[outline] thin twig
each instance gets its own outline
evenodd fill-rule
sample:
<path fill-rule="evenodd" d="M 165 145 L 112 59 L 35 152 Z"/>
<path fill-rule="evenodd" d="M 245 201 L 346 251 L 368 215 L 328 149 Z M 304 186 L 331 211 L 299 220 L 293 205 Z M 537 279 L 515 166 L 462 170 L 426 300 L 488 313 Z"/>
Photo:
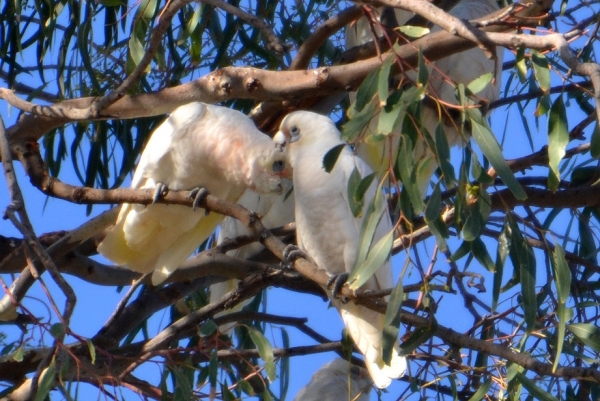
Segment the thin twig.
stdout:
<path fill-rule="evenodd" d="M 289 51 L 291 49 L 291 45 L 285 43 L 275 34 L 270 26 L 262 19 L 254 15 L 248 13 L 222 0 L 199 0 L 203 3 L 208 4 L 214 7 L 220 8 L 230 14 L 234 15 L 260 30 L 266 38 L 267 46 L 270 49 L 282 54 Z"/>
<path fill-rule="evenodd" d="M 28 246 L 30 246 L 56 283 L 63 292 L 66 298 L 64 312 L 59 317 L 64 326 L 64 331 L 55 336 L 54 348 L 58 350 L 58 344 L 64 340 L 64 336 L 69 326 L 70 318 L 73 312 L 76 300 L 74 291 L 58 272 L 54 263 L 37 238 L 25 209 L 25 203 L 16 178 L 12 161 L 12 153 L 7 139 L 3 121 L 0 117 L 0 156 L 2 160 L 11 198 L 11 204 L 7 207 L 4 218 L 10 219 L 13 224 L 21 233 L 25 239 Z M 49 355 L 42 360 L 37 369 L 32 382 L 32 394 L 35 394 L 39 378 L 43 370 L 47 367 L 52 357 Z M 19 216 L 18 220 L 15 213 Z"/>

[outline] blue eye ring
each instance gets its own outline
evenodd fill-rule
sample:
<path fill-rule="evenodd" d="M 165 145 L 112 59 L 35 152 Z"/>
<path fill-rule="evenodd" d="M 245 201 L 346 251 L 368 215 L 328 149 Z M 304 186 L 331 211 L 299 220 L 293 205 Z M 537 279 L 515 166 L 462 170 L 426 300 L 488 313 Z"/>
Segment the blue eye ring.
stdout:
<path fill-rule="evenodd" d="M 285 164 L 283 161 L 279 160 L 273 162 L 272 168 L 275 173 L 278 173 L 282 172 L 285 168 Z"/>
<path fill-rule="evenodd" d="M 296 126 L 295 125 L 290 128 L 290 134 L 293 136 L 298 136 L 300 133 L 300 129 Z"/>

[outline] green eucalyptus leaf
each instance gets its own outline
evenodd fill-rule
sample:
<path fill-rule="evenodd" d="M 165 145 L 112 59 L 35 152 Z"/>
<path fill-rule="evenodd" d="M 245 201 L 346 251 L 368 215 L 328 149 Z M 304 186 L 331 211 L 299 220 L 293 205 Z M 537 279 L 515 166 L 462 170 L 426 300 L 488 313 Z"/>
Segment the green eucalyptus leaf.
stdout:
<path fill-rule="evenodd" d="M 577 339 L 578 339 L 584 344 L 589 347 L 596 352 L 600 352 L 600 328 L 594 324 L 586 323 L 575 323 L 573 324 L 566 325 L 567 329 L 573 333 Z"/>
<path fill-rule="evenodd" d="M 323 167 L 327 173 L 330 173 L 333 169 L 338 159 L 346 144 L 339 144 L 334 147 L 327 152 L 323 158 L 322 165 L 323 163 Z"/>
<path fill-rule="evenodd" d="M 592 157 L 595 158 L 599 158 L 600 156 L 600 127 L 598 123 L 596 123 L 594 127 L 594 131 L 593 131 L 590 143 L 590 152 Z"/>
<path fill-rule="evenodd" d="M 413 38 L 418 38 L 428 34 L 430 31 L 427 27 L 416 26 L 404 25 L 394 29 L 399 31 L 405 35 L 410 37 Z"/>
<path fill-rule="evenodd" d="M 442 124 L 438 124 L 435 131 L 435 148 L 438 158 L 439 165 L 442 172 L 445 186 L 450 189 L 454 187 L 456 180 L 454 168 L 450 161 L 450 149 L 448 143 Z"/>
<path fill-rule="evenodd" d="M 449 237 L 448 229 L 442 219 L 441 214 L 441 192 L 439 184 L 436 184 L 425 209 L 425 220 L 436 239 L 439 250 L 447 250 L 447 245 L 445 239 Z"/>
<path fill-rule="evenodd" d="M 483 153 L 490 162 L 498 174 L 517 199 L 524 200 L 527 196 L 525 192 L 506 163 L 499 144 L 478 110 L 466 109 L 471 122 L 473 138 Z"/>
<path fill-rule="evenodd" d="M 536 399 L 543 401 L 558 401 L 558 399 L 546 391 L 542 389 L 538 386 L 531 380 L 524 375 L 524 374 L 520 372 L 516 374 L 516 378 L 531 395 Z"/>
<path fill-rule="evenodd" d="M 549 93 L 551 87 L 550 80 L 550 73 L 549 64 L 547 58 L 543 54 L 536 50 L 530 50 L 532 63 L 536 80 L 540 88 L 545 94 Z"/>
<path fill-rule="evenodd" d="M 487 394 L 491 387 L 492 383 L 491 377 L 483 383 L 483 385 L 479 387 L 479 388 L 468 401 L 479 401 L 483 399 Z"/>
<path fill-rule="evenodd" d="M 494 76 L 493 72 L 489 72 L 476 78 L 470 82 L 467 86 L 468 91 L 473 94 L 477 94 L 483 90 L 491 83 Z"/>
<path fill-rule="evenodd" d="M 378 79 L 377 86 L 379 99 L 379 103 L 380 107 L 386 106 L 389 93 L 389 83 L 391 66 L 392 66 L 395 60 L 395 56 L 393 55 L 387 58 L 382 64 L 379 69 Z"/>
<path fill-rule="evenodd" d="M 392 230 L 377 241 L 377 242 L 369 251 L 367 258 L 359 265 L 352 269 L 351 273 L 348 279 L 349 287 L 350 289 L 355 290 L 359 288 L 389 259 L 394 237 L 394 230 Z M 376 217 L 373 213 L 372 218 Z M 382 218 L 387 218 L 387 216 L 383 216 Z"/>
<path fill-rule="evenodd" d="M 495 311 L 497 307 L 499 298 L 503 275 L 505 262 L 510 250 L 510 237 L 506 231 L 510 229 L 506 223 L 498 236 L 497 255 L 496 253 L 495 271 L 492 289 L 492 301 L 491 310 Z"/>
<path fill-rule="evenodd" d="M 342 135 L 343 139 L 351 143 L 353 143 L 361 134 L 367 130 L 371 121 L 374 117 L 378 106 L 375 100 L 372 100 L 369 104 L 360 111 L 356 111 L 352 106 L 348 110 L 348 115 L 349 119 L 342 127 Z"/>
<path fill-rule="evenodd" d="M 548 148 L 549 166 L 551 171 L 549 175 L 549 190 L 556 191 L 560 182 L 560 177 L 559 164 L 565 154 L 567 145 L 569 141 L 569 133 L 567 123 L 567 118 L 566 111 L 562 96 L 559 96 L 553 104 L 550 110 L 548 132 Z"/>
<path fill-rule="evenodd" d="M 272 347 L 270 343 L 266 337 L 259 331 L 253 327 L 247 326 L 248 331 L 253 343 L 256 345 L 258 352 L 261 358 L 265 364 L 265 370 L 270 381 L 273 382 L 276 378 L 276 368 L 274 362 L 274 356 Z"/>
<path fill-rule="evenodd" d="M 531 333 L 535 325 L 537 310 L 537 302 L 535 286 L 536 282 L 536 263 L 535 256 L 531 247 L 526 241 L 514 219 L 509 215 L 507 218 L 509 222 L 511 234 L 511 238 L 510 242 L 511 246 L 509 254 L 516 273 L 518 272 L 518 279 L 521 284 L 521 293 L 527 333 Z"/>
<path fill-rule="evenodd" d="M 379 75 L 380 69 L 375 69 L 370 72 L 359 87 L 356 93 L 356 100 L 352 108 L 353 108 L 357 111 L 362 111 L 366 105 L 372 101 L 374 96 L 378 89 Z"/>
<path fill-rule="evenodd" d="M 54 356 L 46 369 L 41 374 L 39 383 L 37 391 L 35 395 L 34 401 L 44 401 L 47 397 L 52 389 L 55 385 L 56 377 L 56 361 Z"/>

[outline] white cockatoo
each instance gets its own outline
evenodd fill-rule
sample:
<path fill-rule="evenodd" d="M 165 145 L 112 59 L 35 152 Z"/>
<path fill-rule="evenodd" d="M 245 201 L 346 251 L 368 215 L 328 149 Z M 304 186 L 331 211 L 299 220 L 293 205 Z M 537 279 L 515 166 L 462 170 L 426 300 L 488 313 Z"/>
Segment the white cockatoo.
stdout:
<path fill-rule="evenodd" d="M 297 242 L 300 249 L 313 259 L 317 266 L 334 276 L 350 272 L 355 262 L 364 218 L 364 212 L 355 218 L 348 203 L 348 180 L 355 167 L 363 178 L 373 172 L 366 163 L 354 155 L 348 146 L 343 148 L 332 171 L 328 174 L 323 167 L 323 158 L 332 148 L 345 143 L 332 120 L 322 115 L 305 111 L 296 111 L 286 116 L 273 140 L 287 149 L 289 165 L 293 171 L 293 178 Z M 382 331 L 384 327 L 384 316 L 365 307 L 351 302 L 343 303 L 334 297 L 330 299 L 339 311 L 352 338 L 365 358 L 365 363 L 376 386 L 382 388 L 389 386 L 391 380 L 403 376 L 406 370 L 406 360 L 398 354 L 399 349 L 397 341 L 393 351 L 390 365 L 386 365 L 382 358 Z M 376 291 L 394 286 L 389 258 L 361 288 Z M 382 207 L 383 211 L 374 235 L 373 244 L 392 231 L 393 227 L 387 207 Z M 377 183 L 373 182 L 364 195 L 364 202 L 367 206 L 376 195 Z"/>
<path fill-rule="evenodd" d="M 282 189 L 279 173 L 283 167 L 284 153 L 275 147 L 270 138 L 258 130 L 250 119 L 240 112 L 228 108 L 196 102 L 179 107 L 154 131 L 140 159 L 132 180 L 131 188 L 161 188 L 165 186 L 173 190 L 191 190 L 202 186 L 213 195 L 231 201 L 236 201 L 247 188 L 266 193 L 279 193 Z M 153 273 L 152 282 L 156 285 L 165 280 L 205 240 L 211 235 L 224 217 L 216 213 L 207 214 L 203 211 L 180 205 L 152 204 L 147 206 L 136 204 L 123 204 L 115 224 L 98 248 L 99 252 L 112 261 L 140 273 Z"/>
<path fill-rule="evenodd" d="M 341 358 L 337 358 L 322 366 L 312 377 L 310 382 L 299 391 L 293 401 L 368 401 L 371 390 L 372 382 L 367 371 L 364 369 L 353 365 Z"/>
<path fill-rule="evenodd" d="M 467 85 L 477 78 L 488 73 L 494 73 L 494 80 L 488 83 L 484 89 L 470 98 L 476 103 L 483 102 L 490 103 L 498 99 L 500 90 L 503 55 L 503 47 L 496 48 L 496 59 L 488 58 L 482 50 L 476 47 L 466 51 L 454 54 L 429 64 L 429 80 L 427 90 L 430 96 L 449 104 L 458 104 L 455 94 L 455 83 Z M 361 143 L 357 144 L 357 152 L 375 171 L 386 172 L 390 163 L 390 154 L 396 155 L 398 149 L 400 133 L 391 133 L 391 139 L 381 142 Z M 449 145 L 454 146 L 463 144 L 464 140 L 456 126 L 454 121 L 449 121 L 431 101 L 423 106 L 421 121 L 422 126 L 435 138 L 435 131 L 440 119 Z M 448 12 L 455 17 L 464 20 L 473 20 L 498 11 L 497 0 L 462 0 Z M 413 160 L 420 165 L 418 177 L 421 190 L 424 195 L 430 180 L 438 164 L 422 136 L 419 142 L 414 145 Z M 355 24 L 346 30 L 346 47 L 350 48 L 374 40 L 367 17 L 361 17 Z M 395 9 L 395 17 L 401 26 L 413 15 L 401 9 Z M 373 119 L 367 131 L 375 133 L 377 129 L 377 119 Z M 435 25 L 430 31 L 435 32 L 442 29 Z M 414 81 L 415 73 L 406 73 Z M 383 7 L 376 12 L 383 13 Z"/>
<path fill-rule="evenodd" d="M 280 227 L 294 221 L 294 195 L 290 192 L 293 182 L 283 178 L 281 182 L 283 190 L 281 194 L 261 194 L 247 189 L 237 203 L 260 215 L 262 224 L 268 229 Z M 227 216 L 223 221 L 217 239 L 218 245 L 228 238 L 232 239 L 242 235 L 249 235 L 248 229 L 237 219 Z M 239 280 L 231 279 L 210 286 L 210 303 L 214 302 L 237 287 Z M 260 253 L 265 248 L 258 241 L 228 252 L 227 255 L 241 259 L 248 259 Z M 228 310 L 218 313 L 215 317 L 238 311 L 251 302 L 253 298 L 245 300 Z M 219 326 L 220 332 L 228 334 L 236 323 L 232 323 Z"/>

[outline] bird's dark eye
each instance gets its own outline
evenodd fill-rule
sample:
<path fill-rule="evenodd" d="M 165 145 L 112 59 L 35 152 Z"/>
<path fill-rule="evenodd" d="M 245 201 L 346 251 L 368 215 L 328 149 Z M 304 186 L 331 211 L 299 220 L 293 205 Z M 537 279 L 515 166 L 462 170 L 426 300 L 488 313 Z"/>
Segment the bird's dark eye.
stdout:
<path fill-rule="evenodd" d="M 279 173 L 283 171 L 285 167 L 285 163 L 282 161 L 274 161 L 273 164 L 272 168 L 275 173 Z"/>
<path fill-rule="evenodd" d="M 296 126 L 292 126 L 290 129 L 290 133 L 292 137 L 297 136 L 299 136 L 300 132 L 300 129 Z"/>

